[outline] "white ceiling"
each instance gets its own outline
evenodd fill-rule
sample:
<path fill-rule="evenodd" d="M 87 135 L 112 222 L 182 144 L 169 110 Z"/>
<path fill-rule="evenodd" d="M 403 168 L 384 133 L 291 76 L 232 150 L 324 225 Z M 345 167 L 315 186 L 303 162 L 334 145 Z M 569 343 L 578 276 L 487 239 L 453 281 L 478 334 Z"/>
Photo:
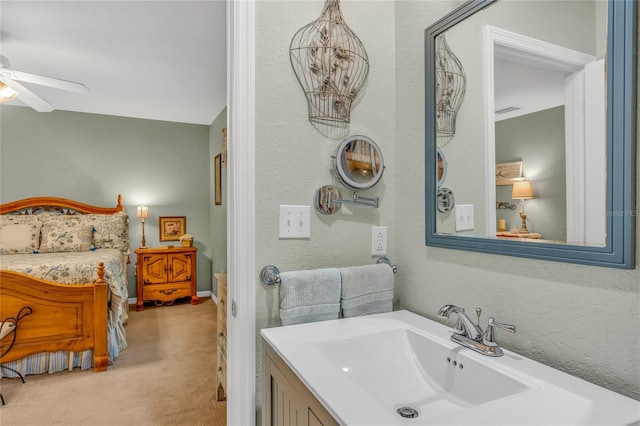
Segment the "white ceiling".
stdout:
<path fill-rule="evenodd" d="M 494 92 L 495 112 L 508 108 L 516 108 L 509 112 L 495 114 L 495 122 L 516 117 L 559 106 L 565 104 L 565 84 L 566 72 L 551 68 L 544 68 L 498 58 L 496 57 L 494 68 Z"/>
<path fill-rule="evenodd" d="M 226 106 L 226 2 L 222 0 L 120 1 L 114 0 L 50 1 L 0 0 L 0 53 L 9 59 L 12 69 L 83 83 L 90 88 L 89 94 L 79 94 L 26 83 L 24 85 L 60 110 L 209 125 Z M 15 99 L 3 105 L 25 105 Z"/>

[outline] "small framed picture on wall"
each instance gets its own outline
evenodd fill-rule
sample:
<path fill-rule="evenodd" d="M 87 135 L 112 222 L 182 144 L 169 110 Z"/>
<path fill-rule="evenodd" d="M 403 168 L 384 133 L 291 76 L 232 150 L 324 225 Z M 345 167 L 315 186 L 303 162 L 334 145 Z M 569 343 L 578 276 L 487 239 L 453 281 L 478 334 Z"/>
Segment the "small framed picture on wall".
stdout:
<path fill-rule="evenodd" d="M 215 189 L 215 205 L 222 205 L 222 175 L 221 171 L 222 165 L 222 158 L 221 153 L 215 156 L 214 166 L 215 178 L 214 176 L 215 182 L 214 181 Z"/>
<path fill-rule="evenodd" d="M 515 161 L 517 162 L 501 163 L 496 164 L 496 185 L 512 185 L 516 179 L 522 176 L 523 165 L 523 161 Z"/>
<path fill-rule="evenodd" d="M 182 235 L 186 233 L 186 216 L 159 216 L 159 241 L 178 241 Z"/>

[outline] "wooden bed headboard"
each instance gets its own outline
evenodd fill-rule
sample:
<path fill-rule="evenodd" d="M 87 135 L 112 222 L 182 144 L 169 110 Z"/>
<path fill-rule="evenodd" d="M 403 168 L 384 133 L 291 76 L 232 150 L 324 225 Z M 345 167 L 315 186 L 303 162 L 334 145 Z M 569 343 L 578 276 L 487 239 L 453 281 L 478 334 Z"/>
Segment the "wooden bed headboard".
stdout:
<path fill-rule="evenodd" d="M 122 203 L 122 195 L 119 193 L 116 207 L 112 208 L 93 206 L 69 199 L 53 197 L 35 197 L 18 200 L 0 205 L 0 214 L 4 214 L 18 212 L 25 210 L 25 214 L 33 214 L 41 210 L 51 210 L 58 211 L 64 214 L 73 214 L 77 213 L 92 214 L 115 214 L 113 213 L 124 211 L 124 207 Z"/>

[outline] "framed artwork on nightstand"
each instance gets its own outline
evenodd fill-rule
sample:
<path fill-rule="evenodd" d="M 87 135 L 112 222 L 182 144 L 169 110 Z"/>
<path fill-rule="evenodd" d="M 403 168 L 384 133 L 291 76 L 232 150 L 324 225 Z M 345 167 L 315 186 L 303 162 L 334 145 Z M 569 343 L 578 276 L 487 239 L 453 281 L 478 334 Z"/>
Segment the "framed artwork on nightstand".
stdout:
<path fill-rule="evenodd" d="M 178 241 L 182 235 L 186 233 L 186 216 L 159 216 L 159 241 Z"/>

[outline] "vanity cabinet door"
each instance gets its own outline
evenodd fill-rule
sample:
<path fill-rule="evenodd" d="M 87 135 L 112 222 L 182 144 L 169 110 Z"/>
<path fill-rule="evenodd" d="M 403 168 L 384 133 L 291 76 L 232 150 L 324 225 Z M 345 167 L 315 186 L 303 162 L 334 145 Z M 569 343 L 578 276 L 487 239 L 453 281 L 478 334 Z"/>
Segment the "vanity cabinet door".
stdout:
<path fill-rule="evenodd" d="M 264 353 L 263 362 L 263 401 L 262 426 L 339 426 L 335 420 L 298 377 L 279 356 L 267 342 L 263 340 Z"/>
<path fill-rule="evenodd" d="M 300 426 L 309 424 L 308 419 L 308 406 L 299 394 L 291 384 L 277 368 L 272 368 L 271 373 L 271 426 Z"/>
<path fill-rule="evenodd" d="M 311 426 L 323 426 L 322 422 L 321 422 L 311 409 L 312 408 L 309 408 L 308 413 L 308 425 Z"/>

